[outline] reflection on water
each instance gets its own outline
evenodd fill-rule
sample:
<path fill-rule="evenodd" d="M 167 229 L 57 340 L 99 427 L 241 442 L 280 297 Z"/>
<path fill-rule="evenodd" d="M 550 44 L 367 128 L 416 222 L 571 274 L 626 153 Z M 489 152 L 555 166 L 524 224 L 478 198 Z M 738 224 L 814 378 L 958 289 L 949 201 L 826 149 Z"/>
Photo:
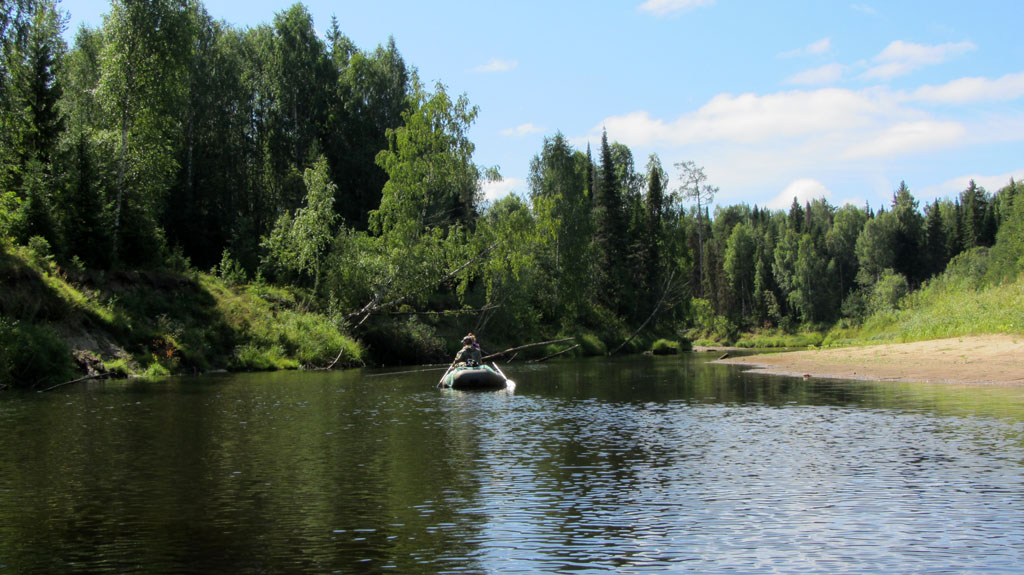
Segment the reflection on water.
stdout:
<path fill-rule="evenodd" d="M 1019 572 L 1024 559 L 1024 389 L 808 381 L 748 374 L 695 357 L 585 361 L 505 368 L 519 384 L 514 393 L 470 393 L 434 390 L 437 373 L 292 373 L 91 385 L 57 393 L 0 395 L 0 573 L 312 573 L 759 572 Z"/>

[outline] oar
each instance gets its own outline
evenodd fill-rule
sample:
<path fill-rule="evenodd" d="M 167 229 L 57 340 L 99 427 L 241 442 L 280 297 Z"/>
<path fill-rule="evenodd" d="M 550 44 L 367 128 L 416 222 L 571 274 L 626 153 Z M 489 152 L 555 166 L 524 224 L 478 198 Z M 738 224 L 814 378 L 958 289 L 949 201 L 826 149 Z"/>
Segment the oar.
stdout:
<path fill-rule="evenodd" d="M 445 378 L 451 370 L 455 365 L 456 361 L 453 360 L 452 364 L 450 365 L 436 386 L 436 388 L 440 388 L 443 384 Z"/>
<path fill-rule="evenodd" d="M 496 362 L 492 362 L 492 365 L 499 374 L 505 379 L 506 383 L 506 389 L 514 389 L 516 385 L 514 381 L 510 380 L 500 369 L 497 365 Z"/>
<path fill-rule="evenodd" d="M 495 369 L 504 379 L 508 380 L 508 378 L 500 369 L 497 365 L 496 362 L 492 362 L 492 365 Z"/>

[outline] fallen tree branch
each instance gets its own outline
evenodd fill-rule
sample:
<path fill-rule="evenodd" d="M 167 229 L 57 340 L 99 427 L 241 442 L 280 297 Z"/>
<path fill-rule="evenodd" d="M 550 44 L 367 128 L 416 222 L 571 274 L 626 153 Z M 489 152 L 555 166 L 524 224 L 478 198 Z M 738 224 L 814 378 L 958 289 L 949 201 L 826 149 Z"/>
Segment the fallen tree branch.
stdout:
<path fill-rule="evenodd" d="M 572 346 L 563 350 L 535 360 L 529 360 L 528 363 L 540 363 L 569 352 L 581 346 L 581 344 L 576 344 Z"/>
<path fill-rule="evenodd" d="M 480 361 L 486 361 L 505 356 L 511 353 L 516 353 L 522 350 L 543 346 L 551 344 L 562 343 L 570 341 L 575 341 L 576 337 L 571 337 L 549 341 L 528 344 L 507 349 L 503 351 L 484 356 Z"/>
<path fill-rule="evenodd" d="M 330 364 L 323 368 L 318 368 L 318 369 L 327 371 L 332 370 L 344 354 L 345 348 L 343 347 L 339 352 L 334 360 Z"/>
<path fill-rule="evenodd" d="M 452 310 L 430 311 L 397 311 L 383 312 L 387 315 L 451 315 L 474 314 L 486 312 L 500 307 L 500 305 L 493 305 L 489 306 L 485 306 L 477 309 L 462 309 Z M 475 329 L 473 333 L 479 333 Z"/>
<path fill-rule="evenodd" d="M 652 312 L 648 317 L 633 334 L 612 351 L 608 353 L 609 356 L 613 355 L 622 349 L 627 344 L 639 334 L 658 313 L 666 297 L 670 290 L 672 281 L 674 280 L 675 271 L 673 270 L 666 282 L 661 295 Z"/>
<path fill-rule="evenodd" d="M 109 373 L 94 373 L 91 375 L 86 375 L 86 377 L 49 387 L 43 390 L 39 390 L 39 393 L 43 393 L 74 384 L 77 384 L 91 380 L 102 380 L 109 379 L 112 375 Z"/>
<path fill-rule="evenodd" d="M 383 303 L 377 303 L 383 297 L 383 293 L 375 295 L 374 299 L 357 312 L 351 313 L 345 316 L 345 320 L 349 320 L 362 315 L 362 319 L 353 328 L 358 328 L 373 314 L 399 305 L 413 296 L 435 285 L 441 284 L 455 277 L 467 268 L 491 252 L 497 246 L 497 242 L 484 249 L 475 256 L 436 281 L 429 284 L 422 289 L 413 291 L 405 294 L 393 300 Z"/>

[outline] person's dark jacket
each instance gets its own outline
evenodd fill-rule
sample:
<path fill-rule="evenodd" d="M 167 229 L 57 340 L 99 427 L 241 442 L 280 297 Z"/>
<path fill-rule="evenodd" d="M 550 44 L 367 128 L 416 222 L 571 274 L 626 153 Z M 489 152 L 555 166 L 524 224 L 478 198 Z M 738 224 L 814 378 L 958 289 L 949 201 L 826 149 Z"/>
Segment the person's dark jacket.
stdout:
<path fill-rule="evenodd" d="M 468 365 L 478 365 L 481 361 L 482 356 L 479 349 L 472 345 L 465 345 L 458 353 L 455 358 L 455 364 L 464 363 Z"/>

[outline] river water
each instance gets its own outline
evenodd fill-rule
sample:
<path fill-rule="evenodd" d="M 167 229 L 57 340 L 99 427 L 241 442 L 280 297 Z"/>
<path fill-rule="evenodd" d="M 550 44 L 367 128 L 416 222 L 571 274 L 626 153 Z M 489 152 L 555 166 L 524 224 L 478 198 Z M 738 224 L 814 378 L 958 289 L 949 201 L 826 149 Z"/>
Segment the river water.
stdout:
<path fill-rule="evenodd" d="M 514 393 L 440 391 L 433 388 L 442 371 L 249 374 L 151 381 L 100 382 L 41 393 L 0 394 L 0 573 L 787 573 L 1024 573 L 1024 389 L 805 380 L 742 373 L 738 367 L 709 364 L 709 353 L 667 358 L 600 359 L 502 367 L 519 384 Z"/>

